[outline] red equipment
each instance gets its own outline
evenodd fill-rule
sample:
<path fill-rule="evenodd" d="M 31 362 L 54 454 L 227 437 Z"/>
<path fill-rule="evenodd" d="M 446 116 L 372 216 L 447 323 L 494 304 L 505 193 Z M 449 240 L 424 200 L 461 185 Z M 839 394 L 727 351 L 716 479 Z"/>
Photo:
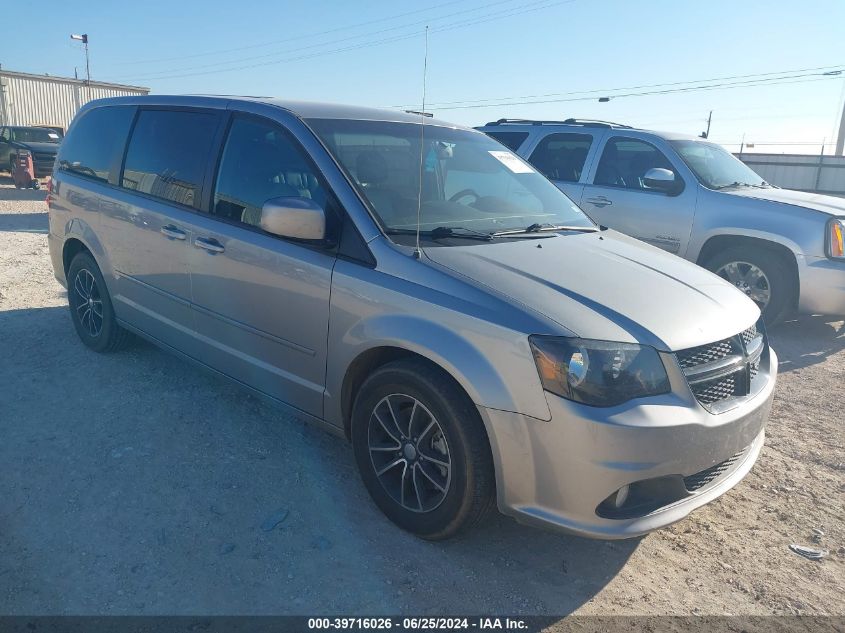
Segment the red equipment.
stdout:
<path fill-rule="evenodd" d="M 35 178 L 35 173 L 32 155 L 28 150 L 18 150 L 15 157 L 14 164 L 14 169 L 12 174 L 14 182 L 16 188 L 27 188 L 40 189 L 40 182 Z"/>

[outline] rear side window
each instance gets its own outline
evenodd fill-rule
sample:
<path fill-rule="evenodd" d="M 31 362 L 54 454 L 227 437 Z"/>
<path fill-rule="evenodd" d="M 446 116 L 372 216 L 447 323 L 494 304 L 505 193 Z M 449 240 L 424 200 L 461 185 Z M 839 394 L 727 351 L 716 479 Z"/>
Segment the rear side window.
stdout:
<path fill-rule="evenodd" d="M 570 182 L 578 182 L 581 178 L 588 153 L 593 141 L 592 135 L 572 133 L 558 133 L 549 135 L 542 139 L 528 161 L 551 180 Z"/>
<path fill-rule="evenodd" d="M 131 107 L 103 107 L 94 109 L 86 113 L 75 124 L 72 131 L 62 144 L 58 157 L 59 170 L 73 173 L 99 181 L 108 182 L 110 177 L 110 169 L 123 149 L 135 109 Z"/>
<path fill-rule="evenodd" d="M 203 178 L 219 118 L 215 113 L 205 112 L 146 110 L 139 113 L 128 148 L 121 183 L 123 187 L 189 206 L 199 207 L 201 200 L 201 190 Z"/>
<path fill-rule="evenodd" d="M 497 131 L 495 132 L 486 132 L 488 136 L 493 138 L 515 152 L 518 149 L 528 136 L 528 132 L 503 132 Z"/>

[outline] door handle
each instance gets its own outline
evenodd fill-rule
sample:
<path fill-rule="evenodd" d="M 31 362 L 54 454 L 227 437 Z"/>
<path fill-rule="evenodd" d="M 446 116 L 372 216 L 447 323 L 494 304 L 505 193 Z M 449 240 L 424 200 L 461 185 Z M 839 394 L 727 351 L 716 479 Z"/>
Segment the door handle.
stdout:
<path fill-rule="evenodd" d="M 186 240 L 186 233 L 183 231 L 172 225 L 167 225 L 160 228 L 160 232 L 167 237 L 172 239 L 181 240 Z"/>
<path fill-rule="evenodd" d="M 584 201 L 598 207 L 609 206 L 613 204 L 611 200 L 603 196 L 597 196 L 599 197 L 589 198 Z"/>
<path fill-rule="evenodd" d="M 212 253 L 221 253 L 225 251 L 225 247 L 213 238 L 205 238 L 199 237 L 194 240 L 194 246 L 208 251 Z"/>

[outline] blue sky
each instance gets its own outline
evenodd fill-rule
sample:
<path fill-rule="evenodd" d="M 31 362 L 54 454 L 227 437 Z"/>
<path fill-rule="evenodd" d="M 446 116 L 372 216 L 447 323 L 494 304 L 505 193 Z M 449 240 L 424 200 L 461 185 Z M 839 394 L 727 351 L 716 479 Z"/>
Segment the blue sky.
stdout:
<path fill-rule="evenodd" d="M 420 106 L 424 26 L 429 24 L 428 108 L 441 118 L 473 126 L 501 117 L 559 118 L 588 117 L 696 134 L 703 130 L 708 111 L 714 110 L 711 140 L 737 145 L 743 137 L 758 150 L 819 153 L 823 139 L 832 144 L 845 95 L 845 77 L 810 76 L 797 83 L 611 99 L 607 104 L 596 101 L 604 93 L 570 94 L 640 86 L 838 66 L 845 69 L 845 46 L 842 38 L 845 10 L 844 0 L 762 1 L 487 0 L 422 0 L 414 2 L 312 0 L 308 2 L 188 0 L 146 0 L 130 10 L 122 3 L 88 1 L 83 3 L 46 2 L 35 19 L 27 3 L 10 3 L 3 11 L 5 25 L 14 25 L 15 38 L 5 37 L 0 61 L 5 69 L 72 76 L 75 66 L 84 74 L 82 45 L 69 39 L 70 32 L 90 34 L 91 78 L 149 86 L 153 92 L 251 94 L 384 106 Z M 515 97 L 555 94 L 539 101 L 589 96 L 589 100 L 504 106 Z M 484 101 L 495 107 L 457 108 L 443 102 Z M 762 145 L 772 143 L 808 143 L 808 145 Z"/>

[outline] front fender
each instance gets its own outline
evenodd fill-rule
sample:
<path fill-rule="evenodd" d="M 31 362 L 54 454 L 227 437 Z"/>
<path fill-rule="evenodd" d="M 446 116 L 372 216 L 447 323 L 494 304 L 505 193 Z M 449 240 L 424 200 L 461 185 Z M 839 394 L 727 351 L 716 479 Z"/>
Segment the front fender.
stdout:
<path fill-rule="evenodd" d="M 520 413 L 543 420 L 551 417 L 526 334 L 464 312 L 459 311 L 406 294 L 367 284 L 365 280 L 344 277 L 336 268 L 333 281 L 324 417 L 333 424 L 343 426 L 343 387 L 347 372 L 361 355 L 378 348 L 396 348 L 416 354 L 438 365 L 458 382 L 475 404 L 489 408 Z"/>

